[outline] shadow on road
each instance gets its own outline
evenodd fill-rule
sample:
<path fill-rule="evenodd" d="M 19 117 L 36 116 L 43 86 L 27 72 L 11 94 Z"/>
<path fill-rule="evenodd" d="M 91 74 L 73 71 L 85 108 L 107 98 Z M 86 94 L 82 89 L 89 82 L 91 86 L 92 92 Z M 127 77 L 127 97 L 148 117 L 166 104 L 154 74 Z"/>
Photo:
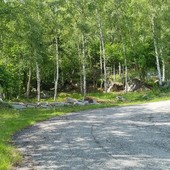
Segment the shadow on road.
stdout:
<path fill-rule="evenodd" d="M 16 169 L 45 169 L 70 170 L 74 169 L 79 170 L 83 169 L 106 170 L 140 170 L 148 169 L 159 170 L 166 170 L 170 169 L 170 103 L 168 100 L 167 102 L 153 103 L 141 105 L 93 110 L 70 114 L 66 116 L 58 117 L 52 119 L 38 124 L 23 131 L 17 134 L 15 137 L 16 146 L 23 152 L 24 158 L 23 164 Z"/>

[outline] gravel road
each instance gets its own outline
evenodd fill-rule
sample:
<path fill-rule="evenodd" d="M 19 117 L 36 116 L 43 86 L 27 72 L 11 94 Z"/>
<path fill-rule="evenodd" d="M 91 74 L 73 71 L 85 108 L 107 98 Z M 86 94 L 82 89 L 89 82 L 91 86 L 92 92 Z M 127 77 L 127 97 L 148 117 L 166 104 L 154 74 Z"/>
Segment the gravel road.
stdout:
<path fill-rule="evenodd" d="M 56 117 L 47 121 L 41 122 L 18 133 L 14 136 L 14 140 L 18 149 L 24 154 L 24 160 L 21 166 L 16 168 L 18 170 L 170 170 L 170 101 L 159 102 L 132 106 L 118 107 L 86 111 L 84 111 L 77 113 L 73 113 L 60 117 Z"/>

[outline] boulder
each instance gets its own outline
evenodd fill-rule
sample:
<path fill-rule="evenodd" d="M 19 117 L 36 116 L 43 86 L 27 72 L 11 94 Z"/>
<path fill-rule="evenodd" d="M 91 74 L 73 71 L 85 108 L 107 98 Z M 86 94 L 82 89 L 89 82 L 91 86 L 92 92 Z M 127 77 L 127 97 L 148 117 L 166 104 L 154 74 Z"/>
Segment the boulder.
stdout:
<path fill-rule="evenodd" d="M 66 101 L 66 103 L 75 104 L 73 103 L 77 102 L 77 100 L 72 98 L 67 98 Z"/>
<path fill-rule="evenodd" d="M 50 98 L 51 97 L 49 92 L 47 91 L 41 91 L 41 98 L 45 98 L 43 99 Z"/>
<path fill-rule="evenodd" d="M 64 106 L 71 106 L 75 103 L 64 103 Z"/>
<path fill-rule="evenodd" d="M 85 101 L 89 103 L 94 103 L 94 99 L 93 99 L 90 97 L 85 97 L 84 100 Z"/>
<path fill-rule="evenodd" d="M 144 83 L 140 80 L 138 79 L 133 79 L 128 82 L 128 87 L 127 91 L 132 92 L 138 90 L 143 87 Z"/>
<path fill-rule="evenodd" d="M 112 89 L 112 91 L 120 91 L 124 90 L 124 87 L 122 83 L 114 83 Z"/>
<path fill-rule="evenodd" d="M 73 103 L 75 104 L 73 105 L 78 106 L 83 106 L 87 104 L 84 102 L 77 101 Z"/>
<path fill-rule="evenodd" d="M 27 108 L 36 108 L 36 105 L 32 104 L 27 104 Z"/>
<path fill-rule="evenodd" d="M 13 108 L 18 109 L 23 109 L 27 108 L 27 106 L 22 104 L 18 104 L 20 103 L 16 104 L 12 104 Z"/>

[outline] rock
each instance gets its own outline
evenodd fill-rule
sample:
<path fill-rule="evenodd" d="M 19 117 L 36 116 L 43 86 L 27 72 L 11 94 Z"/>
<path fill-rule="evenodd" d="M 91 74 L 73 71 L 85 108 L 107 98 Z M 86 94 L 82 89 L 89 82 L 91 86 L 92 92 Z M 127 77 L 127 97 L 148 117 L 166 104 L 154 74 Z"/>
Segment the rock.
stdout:
<path fill-rule="evenodd" d="M 45 105 L 41 105 L 38 107 L 43 108 L 51 108 L 49 106 Z"/>
<path fill-rule="evenodd" d="M 90 103 L 87 101 L 82 102 L 86 105 L 88 105 Z"/>
<path fill-rule="evenodd" d="M 58 105 L 60 103 L 58 102 L 50 102 L 49 105 L 51 105 L 53 107 Z"/>
<path fill-rule="evenodd" d="M 59 102 L 55 104 L 55 107 L 61 107 L 65 105 L 65 103 L 63 102 Z M 67 102 L 67 104 L 68 104 L 68 103 Z"/>
<path fill-rule="evenodd" d="M 71 106 L 75 103 L 64 103 L 64 106 Z"/>
<path fill-rule="evenodd" d="M 119 91 L 124 90 L 124 87 L 122 83 L 114 83 L 112 89 L 112 91 Z"/>
<path fill-rule="evenodd" d="M 27 108 L 36 108 L 38 106 L 34 104 L 27 104 L 27 106 L 26 104 Z"/>
<path fill-rule="evenodd" d="M 168 82 L 162 82 L 162 86 L 165 87 L 170 87 L 170 81 L 166 81 Z"/>
<path fill-rule="evenodd" d="M 138 79 L 133 79 L 128 82 L 128 86 L 127 91 L 132 92 L 140 90 L 142 91 L 143 90 L 150 90 L 151 87 L 147 84 Z"/>
<path fill-rule="evenodd" d="M 84 101 L 88 102 L 89 103 L 94 103 L 94 99 L 93 99 L 90 97 L 85 97 Z"/>
<path fill-rule="evenodd" d="M 12 104 L 12 106 L 16 109 L 24 109 L 28 107 L 26 105 L 18 104 Z"/>
<path fill-rule="evenodd" d="M 77 101 L 73 103 L 75 104 L 73 105 L 78 106 L 83 106 L 87 104 L 85 102 L 81 102 Z"/>
<path fill-rule="evenodd" d="M 125 98 L 121 96 L 117 96 L 116 99 L 118 101 L 126 101 L 126 99 Z"/>
<path fill-rule="evenodd" d="M 92 104 L 100 104 L 95 100 L 94 99 Z"/>
<path fill-rule="evenodd" d="M 75 104 L 73 103 L 77 102 L 77 100 L 72 98 L 67 98 L 66 101 L 66 103 Z"/>
<path fill-rule="evenodd" d="M 137 90 L 141 88 L 143 84 L 139 79 L 133 79 L 128 82 L 129 86 L 127 90 L 128 91 L 133 91 Z"/>
<path fill-rule="evenodd" d="M 50 93 L 47 91 L 41 91 L 41 98 L 47 99 L 45 98 L 50 98 Z"/>

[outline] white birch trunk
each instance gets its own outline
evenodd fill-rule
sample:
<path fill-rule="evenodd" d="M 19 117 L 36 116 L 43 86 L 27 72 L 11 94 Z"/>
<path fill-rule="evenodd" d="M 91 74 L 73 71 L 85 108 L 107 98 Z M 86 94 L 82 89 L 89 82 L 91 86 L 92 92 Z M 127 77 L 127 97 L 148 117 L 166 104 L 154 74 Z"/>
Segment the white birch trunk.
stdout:
<path fill-rule="evenodd" d="M 41 84 L 40 75 L 40 70 L 38 62 L 36 62 L 36 70 L 37 84 L 37 100 L 39 103 L 40 99 L 40 82 Z"/>
<path fill-rule="evenodd" d="M 114 79 L 114 83 L 116 80 L 116 67 L 114 63 L 113 71 Z"/>
<path fill-rule="evenodd" d="M 124 66 L 125 72 L 124 70 L 125 76 L 125 91 L 127 94 L 128 90 L 128 72 L 127 65 L 126 52 L 125 44 L 123 42 L 123 48 L 124 62 Z"/>
<path fill-rule="evenodd" d="M 17 99 L 19 99 L 21 94 L 21 68 L 20 59 L 18 59 L 18 92 Z M 19 58 L 19 57 L 18 56 L 18 58 Z"/>
<path fill-rule="evenodd" d="M 85 47 L 84 36 L 82 33 L 82 64 L 83 78 L 83 98 L 87 97 L 86 96 L 86 69 L 85 62 L 86 64 L 85 53 Z"/>
<path fill-rule="evenodd" d="M 159 60 L 158 45 L 158 43 L 156 39 L 155 26 L 155 19 L 153 15 L 152 17 L 152 25 L 153 37 L 155 52 L 156 62 L 158 75 L 159 83 L 160 87 L 162 85 L 162 81 L 161 72 Z"/>
<path fill-rule="evenodd" d="M 164 83 L 165 79 L 165 62 L 163 58 L 162 59 L 162 80 Z"/>
<path fill-rule="evenodd" d="M 121 65 L 119 61 L 119 76 L 121 76 Z"/>
<path fill-rule="evenodd" d="M 82 71 L 80 73 L 80 91 L 82 95 L 83 93 L 83 88 L 82 75 Z M 79 43 L 78 43 L 77 47 L 78 53 L 78 57 L 81 61 L 82 63 L 82 60 L 80 48 Z M 79 69 L 82 70 L 81 68 Z"/>
<path fill-rule="evenodd" d="M 31 67 L 29 68 L 28 79 L 27 84 L 26 97 L 29 98 L 30 90 L 31 78 L 32 70 L 31 72 Z"/>
<path fill-rule="evenodd" d="M 101 82 L 100 87 L 102 90 L 103 86 L 103 66 L 102 55 L 102 51 L 101 40 L 100 42 L 100 70 Z"/>
<path fill-rule="evenodd" d="M 59 74 L 59 58 L 58 45 L 58 37 L 56 34 L 56 75 L 55 79 L 54 92 L 54 101 L 56 101 L 57 97 L 58 84 Z"/>
<path fill-rule="evenodd" d="M 101 24 L 100 17 L 97 10 L 96 11 L 98 19 L 98 25 L 100 33 L 100 38 L 102 50 L 103 64 L 104 78 L 104 92 L 107 93 L 107 78 L 106 63 L 106 58 L 105 51 L 104 42 L 102 28 Z"/>
<path fill-rule="evenodd" d="M 166 81 L 165 80 L 165 62 L 163 57 L 162 46 L 160 49 L 160 55 L 162 62 L 162 82 Z"/>

